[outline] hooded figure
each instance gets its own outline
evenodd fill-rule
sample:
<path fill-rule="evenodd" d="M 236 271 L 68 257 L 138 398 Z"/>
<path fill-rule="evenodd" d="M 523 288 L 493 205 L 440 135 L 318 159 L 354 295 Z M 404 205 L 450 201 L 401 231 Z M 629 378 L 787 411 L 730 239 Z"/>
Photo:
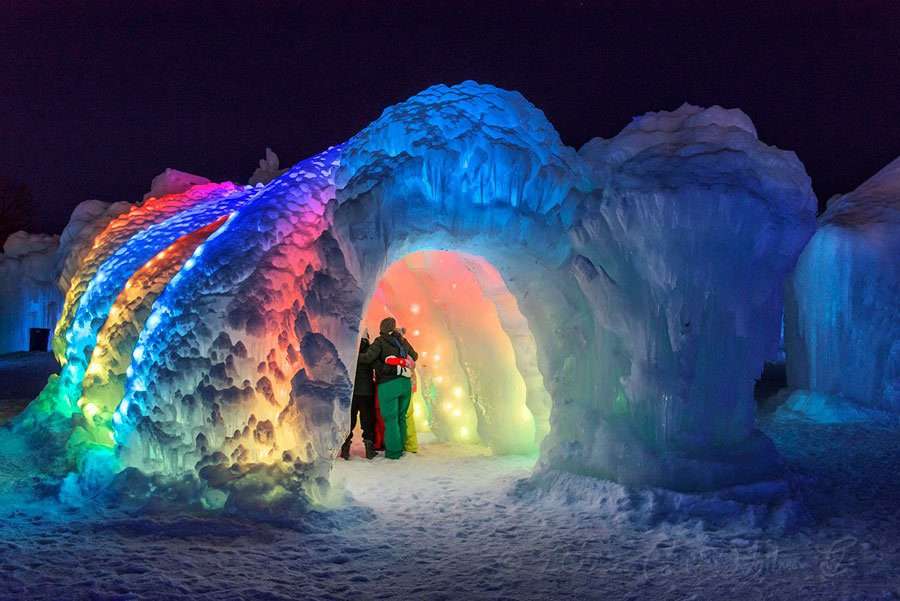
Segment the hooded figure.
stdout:
<path fill-rule="evenodd" d="M 378 404 L 385 423 L 385 456 L 390 459 L 397 459 L 402 456 L 407 432 L 407 416 L 409 412 L 412 390 L 411 375 L 418 354 L 396 326 L 396 321 L 392 318 L 385 318 L 380 325 L 380 334 L 359 357 L 359 361 L 373 364 L 377 386 Z"/>

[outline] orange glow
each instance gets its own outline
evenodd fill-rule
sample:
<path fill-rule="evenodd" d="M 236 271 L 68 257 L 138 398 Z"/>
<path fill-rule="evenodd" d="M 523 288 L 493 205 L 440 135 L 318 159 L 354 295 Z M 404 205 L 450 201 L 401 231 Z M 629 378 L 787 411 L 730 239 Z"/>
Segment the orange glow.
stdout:
<path fill-rule="evenodd" d="M 383 275 L 370 301 L 361 326 L 376 334 L 380 320 L 387 316 L 395 318 L 419 353 L 416 371 L 420 393 L 412 405 L 418 429 L 431 427 L 440 439 L 471 443 L 482 442 L 502 451 L 523 452 L 524 447 L 533 448 L 535 435 L 534 423 L 525 404 L 526 385 L 516 366 L 516 352 L 498 317 L 496 290 L 489 299 L 483 289 L 485 281 L 492 289 L 499 285 L 503 302 L 516 306 L 515 301 L 496 269 L 482 258 L 446 251 L 423 251 L 408 255 L 390 266 Z M 479 419 L 487 420 L 490 426 L 479 425 Z M 416 400 L 424 405 L 417 409 Z"/>

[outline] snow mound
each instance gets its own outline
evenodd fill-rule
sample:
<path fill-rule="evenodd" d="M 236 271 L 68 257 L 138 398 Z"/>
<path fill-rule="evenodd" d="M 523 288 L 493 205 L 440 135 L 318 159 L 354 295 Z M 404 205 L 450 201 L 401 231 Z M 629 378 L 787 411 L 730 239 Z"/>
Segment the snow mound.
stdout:
<path fill-rule="evenodd" d="M 150 190 L 144 194 L 143 200 L 150 198 L 182 193 L 194 186 L 212 183 L 205 177 L 184 172 L 172 168 L 168 168 L 153 178 Z"/>
<path fill-rule="evenodd" d="M 698 523 L 707 528 L 735 527 L 749 531 L 762 530 L 779 533 L 794 530 L 810 520 L 789 483 L 782 479 L 725 488 L 711 493 L 682 493 L 656 488 L 632 488 L 613 482 L 571 473 L 551 470 L 539 472 L 531 478 L 520 480 L 510 494 L 519 501 L 545 504 L 558 509 L 562 507 L 590 515 L 592 519 L 605 520 L 616 526 L 626 525 L 641 528 L 653 528 L 663 523 L 674 524 L 690 522 Z"/>
<path fill-rule="evenodd" d="M 819 221 L 819 229 L 802 253 L 794 273 L 787 285 L 788 297 L 785 314 L 785 338 L 788 380 L 791 386 L 849 400 L 870 408 L 900 412 L 900 259 L 900 161 L 899 157 L 851 193 L 833 199 Z"/>
<path fill-rule="evenodd" d="M 898 423 L 898 415 L 864 407 L 851 401 L 844 400 L 839 397 L 803 390 L 794 390 L 777 410 L 780 418 L 796 417 L 820 424 L 865 423 Z"/>

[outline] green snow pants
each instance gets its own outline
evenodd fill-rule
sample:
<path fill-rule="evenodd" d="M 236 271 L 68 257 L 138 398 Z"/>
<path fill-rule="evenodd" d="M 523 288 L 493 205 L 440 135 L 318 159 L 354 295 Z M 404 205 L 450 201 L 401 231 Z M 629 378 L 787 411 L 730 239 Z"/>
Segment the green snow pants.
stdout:
<path fill-rule="evenodd" d="M 377 390 L 379 406 L 385 425 L 384 443 L 385 447 L 385 456 L 389 459 L 399 459 L 403 453 L 407 427 L 406 419 L 411 399 L 411 379 L 403 377 L 399 377 L 392 380 L 379 384 Z"/>

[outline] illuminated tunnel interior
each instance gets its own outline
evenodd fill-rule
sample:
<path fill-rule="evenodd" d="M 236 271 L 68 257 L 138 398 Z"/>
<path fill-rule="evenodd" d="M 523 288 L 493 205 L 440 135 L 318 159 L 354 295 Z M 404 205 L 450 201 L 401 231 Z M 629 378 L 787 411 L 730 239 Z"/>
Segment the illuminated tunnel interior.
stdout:
<path fill-rule="evenodd" d="M 537 366 L 535 341 L 517 304 L 498 271 L 482 257 L 447 251 L 420 251 L 406 255 L 387 268 L 368 304 L 361 327 L 375 337 L 382 317 L 393 316 L 419 354 L 415 375 L 416 387 L 411 405 L 417 433 L 425 440 L 484 445 L 497 454 L 531 454 L 536 452 L 549 427 L 550 399 Z"/>

